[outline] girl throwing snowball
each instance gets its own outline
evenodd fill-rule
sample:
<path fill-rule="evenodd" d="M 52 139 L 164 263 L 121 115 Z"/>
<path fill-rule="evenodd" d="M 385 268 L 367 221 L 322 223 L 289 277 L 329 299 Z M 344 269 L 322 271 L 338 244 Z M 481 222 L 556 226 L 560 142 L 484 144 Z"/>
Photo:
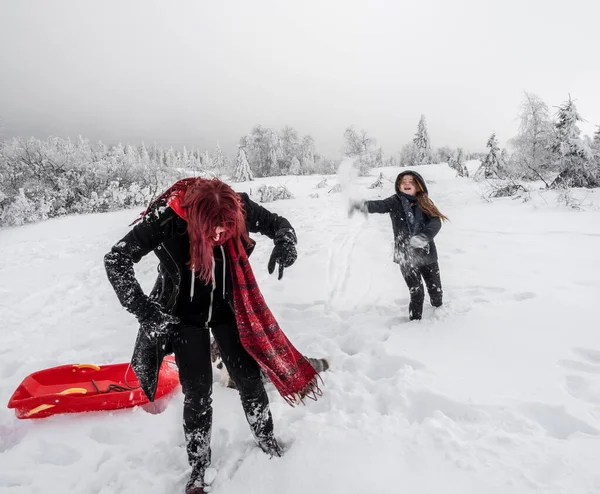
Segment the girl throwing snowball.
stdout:
<path fill-rule="evenodd" d="M 356 211 L 366 213 L 390 213 L 395 242 L 394 261 L 400 265 L 401 272 L 410 292 L 409 320 L 420 320 L 422 316 L 424 299 L 423 279 L 427 288 L 431 304 L 435 307 L 441 307 L 443 294 L 436 246 L 433 240 L 441 228 L 441 221 L 449 220 L 435 205 L 428 196 L 428 189 L 422 176 L 415 171 L 403 171 L 397 177 L 395 183 L 395 194 L 383 200 L 359 201 L 351 201 L 349 211 L 350 216 Z"/>

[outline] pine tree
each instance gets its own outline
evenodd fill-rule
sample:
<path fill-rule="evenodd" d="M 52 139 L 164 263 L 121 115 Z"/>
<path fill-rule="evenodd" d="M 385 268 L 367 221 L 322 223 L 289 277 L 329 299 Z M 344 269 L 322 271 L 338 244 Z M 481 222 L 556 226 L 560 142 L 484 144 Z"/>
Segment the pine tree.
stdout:
<path fill-rule="evenodd" d="M 456 162 L 457 160 L 457 171 L 460 177 L 469 177 L 469 173 L 465 163 L 465 156 L 464 151 L 462 148 L 458 148 L 457 153 Z"/>
<path fill-rule="evenodd" d="M 427 164 L 431 164 L 431 147 L 428 133 L 426 123 L 425 117 L 426 116 L 422 115 L 419 122 L 417 132 L 414 137 L 413 142 L 417 148 L 417 160 L 419 165 Z"/>
<path fill-rule="evenodd" d="M 578 112 L 574 103 L 569 96 L 569 100 L 559 108 L 557 120 L 555 127 L 555 140 L 552 149 L 558 156 L 560 161 L 561 169 L 572 166 L 580 161 L 586 159 L 586 154 L 581 137 L 581 131 L 576 123 L 583 120 Z"/>
<path fill-rule="evenodd" d="M 500 157 L 500 151 L 495 133 L 493 133 L 488 140 L 486 147 L 488 147 L 490 150 L 481 165 L 475 173 L 475 178 L 492 178 L 495 176 L 501 179 L 502 169 Z"/>
<path fill-rule="evenodd" d="M 464 163 L 464 152 L 462 148 L 458 148 L 451 156 L 448 161 L 448 165 L 457 172 L 457 176 L 461 177 L 468 176 L 468 171 Z"/>
<path fill-rule="evenodd" d="M 555 139 L 552 150 L 556 155 L 560 171 L 558 176 L 550 186 L 555 187 L 561 186 L 586 187 L 596 187 L 600 178 L 595 176 L 597 171 L 589 168 L 592 160 L 591 150 L 585 144 L 581 137 L 581 131 L 576 123 L 583 120 L 578 112 L 574 103 L 569 96 L 569 100 L 559 107 L 555 129 Z"/>
<path fill-rule="evenodd" d="M 253 181 L 254 177 L 249 164 L 247 160 L 245 150 L 241 147 L 239 147 L 238 154 L 236 160 L 233 176 L 233 181 L 236 182 Z"/>
<path fill-rule="evenodd" d="M 220 147 L 219 143 L 217 142 L 213 156 L 212 161 L 213 166 L 217 172 L 218 173 L 223 173 L 223 172 L 225 168 L 225 163 L 221 148 Z"/>

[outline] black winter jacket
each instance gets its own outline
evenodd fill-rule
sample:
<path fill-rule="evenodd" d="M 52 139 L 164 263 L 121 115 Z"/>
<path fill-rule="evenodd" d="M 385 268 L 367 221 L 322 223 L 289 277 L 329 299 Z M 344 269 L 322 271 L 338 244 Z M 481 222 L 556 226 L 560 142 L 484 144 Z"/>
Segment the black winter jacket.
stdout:
<path fill-rule="evenodd" d="M 438 260 L 436 244 L 433 239 L 441 229 L 441 219 L 437 217 L 431 217 L 423 212 L 424 224 L 418 234 L 426 237 L 429 242 L 427 247 L 423 249 L 415 249 L 409 245 L 410 233 L 404 210 L 401 203 L 399 185 L 401 177 L 408 173 L 412 174 L 421 184 L 422 188 L 427 191 L 425 180 L 416 172 L 401 172 L 396 179 L 395 194 L 383 200 L 373 200 L 365 202 L 365 210 L 370 213 L 390 213 L 394 237 L 394 263 L 416 267 L 432 264 Z M 419 206 L 416 201 L 410 204 L 413 210 Z"/>
<path fill-rule="evenodd" d="M 144 315 L 153 301 L 157 302 L 163 307 L 164 311 L 172 314 L 176 313 L 182 282 L 182 277 L 190 270 L 186 264 L 189 260 L 189 239 L 186 222 L 164 203 L 154 205 L 141 222 L 112 247 L 111 251 L 105 255 L 104 262 L 108 278 L 114 289 L 120 302 L 126 310 L 139 317 Z M 168 337 L 149 338 L 143 331 L 139 330 L 132 358 L 132 365 L 140 384 L 150 401 L 154 399 L 160 366 L 165 356 L 172 352 Z M 247 229 L 248 233 L 260 233 L 272 239 L 287 233 L 295 240 L 296 236 L 292 227 L 286 218 L 270 212 L 250 199 L 246 193 L 241 193 Z M 134 265 L 153 250 L 159 261 L 157 279 L 149 295 L 145 295 L 135 276 Z M 225 281 L 225 297 L 233 311 L 233 291 L 230 272 Z M 245 247 L 247 254 L 251 254 L 256 244 L 252 239 Z"/>

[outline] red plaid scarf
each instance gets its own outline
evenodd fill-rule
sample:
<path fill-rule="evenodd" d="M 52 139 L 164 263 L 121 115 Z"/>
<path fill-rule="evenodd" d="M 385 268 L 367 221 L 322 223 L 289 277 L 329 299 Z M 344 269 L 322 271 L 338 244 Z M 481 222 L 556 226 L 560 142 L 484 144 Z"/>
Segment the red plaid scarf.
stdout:
<path fill-rule="evenodd" d="M 230 239 L 226 244 L 231 270 L 234 292 L 234 304 L 238 328 L 242 345 L 259 365 L 288 404 L 292 405 L 306 396 L 315 399 L 322 394 L 317 382 L 318 374 L 308 361 L 292 344 L 281 329 L 265 301 L 258 286 L 241 240 Z"/>
<path fill-rule="evenodd" d="M 306 358 L 292 344 L 281 329 L 266 303 L 257 283 L 241 239 L 229 239 L 225 244 L 227 252 L 234 290 L 234 306 L 237 325 L 242 345 L 264 372 L 287 403 L 293 406 L 306 397 L 316 400 L 322 393 L 318 385 L 319 375 Z M 181 181 L 163 195 L 168 197 L 168 205 L 183 219 L 187 221 L 185 211 L 180 205 L 183 198 L 185 186 Z"/>

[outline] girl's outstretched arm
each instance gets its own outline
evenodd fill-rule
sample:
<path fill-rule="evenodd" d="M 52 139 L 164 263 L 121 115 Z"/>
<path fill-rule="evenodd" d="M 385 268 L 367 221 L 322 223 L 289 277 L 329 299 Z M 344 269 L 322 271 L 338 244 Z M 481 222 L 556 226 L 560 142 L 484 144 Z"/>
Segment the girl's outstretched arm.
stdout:
<path fill-rule="evenodd" d="M 377 213 L 382 214 L 392 212 L 394 196 L 392 196 L 383 200 L 372 200 L 368 201 L 360 200 L 351 200 L 349 206 L 349 216 L 351 216 L 355 211 L 359 211 L 365 214 L 370 213 Z"/>

